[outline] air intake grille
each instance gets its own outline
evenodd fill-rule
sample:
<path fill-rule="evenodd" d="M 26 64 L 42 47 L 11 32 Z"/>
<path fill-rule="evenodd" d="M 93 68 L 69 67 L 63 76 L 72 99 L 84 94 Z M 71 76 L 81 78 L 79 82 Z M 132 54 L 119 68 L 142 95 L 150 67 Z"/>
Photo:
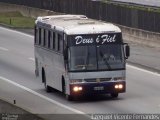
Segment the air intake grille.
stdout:
<path fill-rule="evenodd" d="M 84 79 L 85 82 L 104 82 L 111 81 L 113 79 L 111 78 L 100 78 L 98 79 Z"/>

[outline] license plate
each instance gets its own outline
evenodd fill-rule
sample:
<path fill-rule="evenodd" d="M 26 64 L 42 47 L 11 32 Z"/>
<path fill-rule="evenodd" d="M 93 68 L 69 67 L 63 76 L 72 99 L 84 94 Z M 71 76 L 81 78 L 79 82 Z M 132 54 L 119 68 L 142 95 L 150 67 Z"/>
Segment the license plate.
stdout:
<path fill-rule="evenodd" d="M 95 92 L 96 91 L 99 91 L 104 90 L 104 87 L 102 86 L 97 86 L 99 87 L 94 87 Z"/>

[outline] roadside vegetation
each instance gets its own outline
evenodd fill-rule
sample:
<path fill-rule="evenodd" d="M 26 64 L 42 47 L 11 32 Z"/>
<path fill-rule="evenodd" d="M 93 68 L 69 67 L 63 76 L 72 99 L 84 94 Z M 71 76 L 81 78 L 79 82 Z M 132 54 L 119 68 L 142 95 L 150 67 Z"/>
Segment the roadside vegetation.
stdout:
<path fill-rule="evenodd" d="M 23 16 L 20 12 L 0 12 L 0 24 L 6 25 L 10 27 L 17 28 L 34 28 L 34 25 L 35 19 L 33 18 Z"/>

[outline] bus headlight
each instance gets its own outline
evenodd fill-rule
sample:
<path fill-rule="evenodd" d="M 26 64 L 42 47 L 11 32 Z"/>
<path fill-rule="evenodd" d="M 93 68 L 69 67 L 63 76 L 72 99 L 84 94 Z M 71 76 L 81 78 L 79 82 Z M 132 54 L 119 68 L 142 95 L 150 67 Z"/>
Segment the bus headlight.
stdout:
<path fill-rule="evenodd" d="M 115 87 L 115 89 L 123 89 L 123 85 L 121 84 L 117 84 L 113 87 Z"/>
<path fill-rule="evenodd" d="M 82 91 L 84 89 L 82 87 L 78 86 L 74 86 L 73 89 L 74 92 Z"/>
<path fill-rule="evenodd" d="M 124 85 L 120 84 L 118 85 L 119 89 L 122 89 L 124 87 L 122 86 Z"/>
<path fill-rule="evenodd" d="M 118 89 L 119 86 L 117 85 L 115 85 L 115 89 Z"/>

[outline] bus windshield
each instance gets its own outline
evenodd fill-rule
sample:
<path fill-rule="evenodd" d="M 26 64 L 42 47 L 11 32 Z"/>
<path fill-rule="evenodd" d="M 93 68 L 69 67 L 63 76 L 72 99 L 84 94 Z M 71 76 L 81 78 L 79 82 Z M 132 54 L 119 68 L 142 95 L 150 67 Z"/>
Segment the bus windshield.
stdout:
<path fill-rule="evenodd" d="M 69 47 L 69 70 L 72 71 L 88 71 L 105 70 L 111 70 L 124 69 L 125 67 L 125 66 L 122 44 L 111 44 L 107 45 L 96 45 L 78 46 L 73 46 Z"/>
<path fill-rule="evenodd" d="M 69 70 L 72 71 L 88 71 L 107 70 L 113 70 L 124 69 L 125 67 L 124 55 L 122 42 L 122 34 L 120 33 L 101 33 L 97 34 L 90 34 L 78 35 L 74 35 L 68 36 L 68 40 L 69 60 Z"/>

